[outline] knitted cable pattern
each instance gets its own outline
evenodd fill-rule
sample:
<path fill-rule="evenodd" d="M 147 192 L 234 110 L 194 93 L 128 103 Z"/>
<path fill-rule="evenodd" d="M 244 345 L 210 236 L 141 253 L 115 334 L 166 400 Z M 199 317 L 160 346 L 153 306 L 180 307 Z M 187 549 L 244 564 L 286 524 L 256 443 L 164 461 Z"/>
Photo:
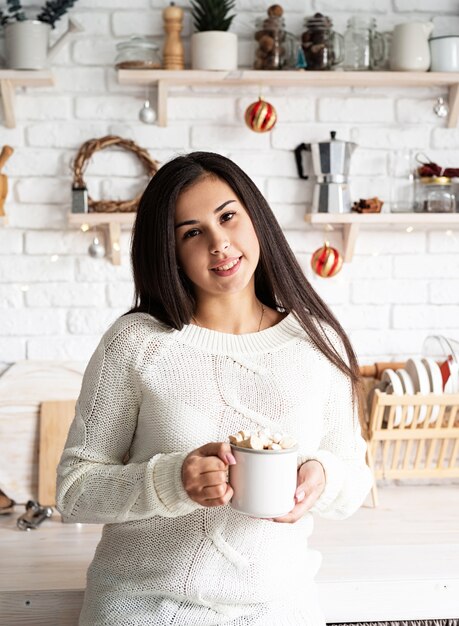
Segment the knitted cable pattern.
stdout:
<path fill-rule="evenodd" d="M 307 547 L 315 513 L 333 519 L 346 518 L 358 508 L 371 487 L 371 474 L 365 463 L 365 443 L 353 420 L 350 382 L 311 344 L 292 313 L 272 327 L 255 334 L 232 335 L 190 325 L 177 332 L 144 313 L 135 313 L 118 319 L 104 335 L 85 372 L 73 422 L 58 470 L 58 507 L 67 522 L 106 523 L 95 557 L 88 571 L 88 583 L 80 626 L 168 625 L 191 626 L 325 626 L 313 580 L 321 562 L 320 553 Z M 189 451 L 211 441 L 226 441 L 230 433 L 261 426 L 288 432 L 299 441 L 298 464 L 314 457 L 324 465 L 327 485 L 312 510 L 295 524 L 279 524 L 242 515 L 227 506 L 206 508 L 189 499 L 181 481 L 181 465 Z M 341 351 L 337 338 L 331 337 Z"/>

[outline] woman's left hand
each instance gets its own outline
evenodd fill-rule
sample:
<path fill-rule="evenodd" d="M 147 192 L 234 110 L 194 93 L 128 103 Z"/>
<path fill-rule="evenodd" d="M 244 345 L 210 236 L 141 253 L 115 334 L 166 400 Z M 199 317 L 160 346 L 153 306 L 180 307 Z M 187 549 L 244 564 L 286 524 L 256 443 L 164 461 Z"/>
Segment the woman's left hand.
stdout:
<path fill-rule="evenodd" d="M 313 459 L 302 464 L 299 468 L 297 474 L 297 488 L 295 494 L 295 500 L 296 504 L 292 510 L 284 516 L 272 519 L 272 521 L 282 523 L 293 523 L 297 521 L 311 508 L 322 493 L 325 487 L 325 473 L 321 463 Z"/>

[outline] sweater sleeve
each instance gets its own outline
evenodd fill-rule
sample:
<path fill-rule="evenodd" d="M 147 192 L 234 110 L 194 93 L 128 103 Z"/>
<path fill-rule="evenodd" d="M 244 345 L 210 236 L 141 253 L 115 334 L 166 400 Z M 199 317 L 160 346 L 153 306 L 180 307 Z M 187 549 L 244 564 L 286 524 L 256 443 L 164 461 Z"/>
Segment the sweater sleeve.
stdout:
<path fill-rule="evenodd" d="M 353 394 L 350 379 L 333 365 L 331 365 L 332 371 L 329 391 L 324 414 L 324 432 L 318 450 L 310 454 L 298 457 L 299 465 L 309 460 L 318 460 L 324 468 L 326 484 L 324 490 L 310 510 L 327 519 L 344 519 L 350 516 L 361 506 L 371 487 L 373 479 L 371 471 L 365 462 L 366 444 L 362 436 L 359 422 L 357 400 L 353 403 Z M 348 359 L 341 343 L 339 350 L 342 357 Z"/>
<path fill-rule="evenodd" d="M 106 333 L 91 358 L 84 374 L 75 414 L 57 471 L 57 507 L 66 522 L 101 523 L 113 523 L 138 520 L 158 515 L 168 517 L 182 516 L 202 507 L 188 496 L 182 484 L 181 475 L 182 463 L 188 452 L 157 454 L 144 463 L 125 463 L 136 428 L 140 404 L 140 395 L 136 377 L 136 366 L 140 343 L 134 329 L 126 325 L 114 334 Z"/>

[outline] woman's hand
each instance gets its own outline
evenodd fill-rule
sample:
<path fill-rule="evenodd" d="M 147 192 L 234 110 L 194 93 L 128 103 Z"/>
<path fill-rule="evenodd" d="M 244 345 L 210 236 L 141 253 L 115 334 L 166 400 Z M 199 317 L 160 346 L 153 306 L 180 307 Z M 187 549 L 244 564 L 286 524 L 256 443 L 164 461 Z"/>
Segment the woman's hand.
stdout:
<path fill-rule="evenodd" d="M 297 521 L 311 508 L 322 493 L 325 487 L 325 473 L 321 463 L 313 459 L 302 464 L 299 468 L 297 474 L 297 488 L 295 494 L 295 506 L 289 513 L 281 517 L 275 518 L 271 521 L 283 523 L 293 523 Z"/>
<path fill-rule="evenodd" d="M 227 504 L 233 495 L 233 490 L 227 482 L 227 466 L 236 463 L 229 444 L 221 442 L 207 444 L 191 452 L 185 459 L 182 466 L 182 482 L 189 497 L 196 502 L 207 507 L 219 506 Z"/>

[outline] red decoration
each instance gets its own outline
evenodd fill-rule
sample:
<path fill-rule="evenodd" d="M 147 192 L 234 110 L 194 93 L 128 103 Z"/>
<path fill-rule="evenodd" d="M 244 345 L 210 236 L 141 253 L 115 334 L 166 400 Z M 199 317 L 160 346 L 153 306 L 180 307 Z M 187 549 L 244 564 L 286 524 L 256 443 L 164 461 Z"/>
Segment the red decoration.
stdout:
<path fill-rule="evenodd" d="M 316 250 L 313 254 L 311 260 L 311 266 L 314 272 L 320 276 L 326 278 L 334 276 L 342 269 L 343 259 L 338 250 L 329 246 L 328 242 L 325 242 L 323 247 Z"/>
<path fill-rule="evenodd" d="M 277 120 L 277 114 L 273 105 L 265 101 L 260 97 L 258 101 L 253 103 L 246 109 L 245 116 L 245 121 L 248 127 L 255 132 L 261 133 L 270 131 L 274 126 Z"/>

